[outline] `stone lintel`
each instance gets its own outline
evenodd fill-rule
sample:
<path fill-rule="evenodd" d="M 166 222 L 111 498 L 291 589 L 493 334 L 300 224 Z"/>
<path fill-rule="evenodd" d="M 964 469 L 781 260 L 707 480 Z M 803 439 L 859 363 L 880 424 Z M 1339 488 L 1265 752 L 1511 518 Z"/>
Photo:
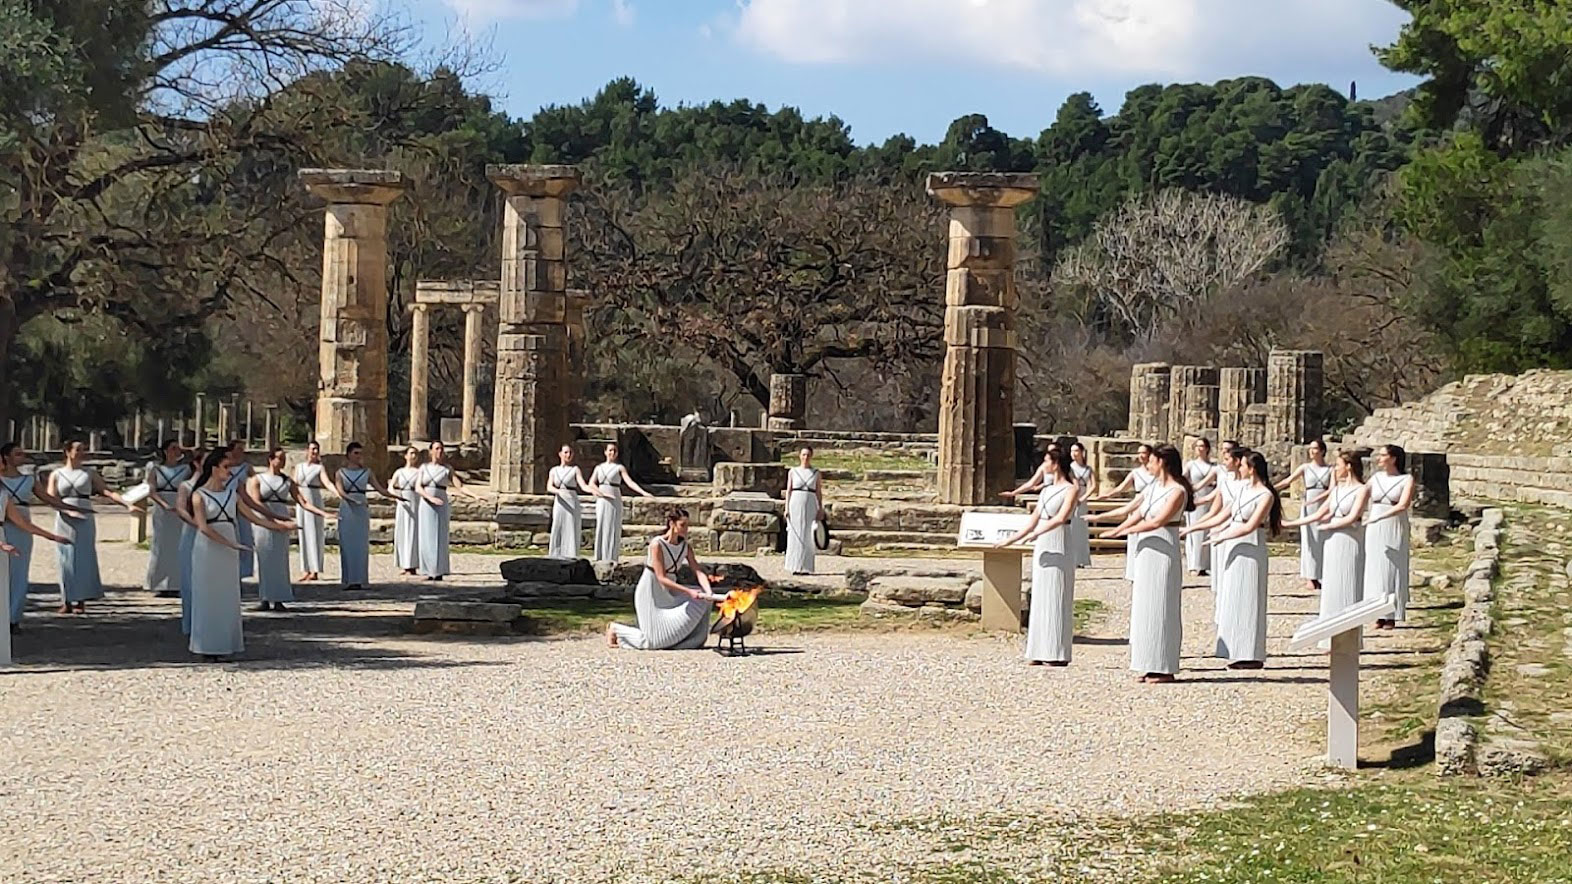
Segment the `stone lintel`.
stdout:
<path fill-rule="evenodd" d="M 409 185 L 401 171 L 369 169 L 300 169 L 296 175 L 310 193 L 334 204 L 356 204 L 387 205 L 399 197 Z"/>
<path fill-rule="evenodd" d="M 579 169 L 572 165 L 487 164 L 486 175 L 490 181 L 511 196 L 527 196 L 541 198 L 563 198 L 576 189 L 580 181 Z"/>
<path fill-rule="evenodd" d="M 455 305 L 478 304 L 496 304 L 499 300 L 501 284 L 498 280 L 421 280 L 416 283 L 415 300 L 416 304 L 448 304 Z"/>
<path fill-rule="evenodd" d="M 949 171 L 930 174 L 927 180 L 927 192 L 944 203 L 953 206 L 985 206 L 1007 208 L 1022 204 L 1035 197 L 1040 192 L 1036 173 L 970 172 Z"/>

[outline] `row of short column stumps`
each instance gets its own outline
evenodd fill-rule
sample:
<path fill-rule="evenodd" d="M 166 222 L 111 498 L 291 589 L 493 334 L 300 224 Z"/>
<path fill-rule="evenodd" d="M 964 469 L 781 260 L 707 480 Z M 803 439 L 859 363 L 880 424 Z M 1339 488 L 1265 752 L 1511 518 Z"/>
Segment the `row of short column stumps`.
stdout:
<path fill-rule="evenodd" d="M 1272 350 L 1265 368 L 1141 363 L 1131 369 L 1128 434 L 1143 441 L 1181 443 L 1188 437 L 1235 440 L 1251 448 L 1277 443 L 1300 444 L 1321 434 L 1324 420 L 1323 399 L 1324 356 L 1320 351 Z"/>

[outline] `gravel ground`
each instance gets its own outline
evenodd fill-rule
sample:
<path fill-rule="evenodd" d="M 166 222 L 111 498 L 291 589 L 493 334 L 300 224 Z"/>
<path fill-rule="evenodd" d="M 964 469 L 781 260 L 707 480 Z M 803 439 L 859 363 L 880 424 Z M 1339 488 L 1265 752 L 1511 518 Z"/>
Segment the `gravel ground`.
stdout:
<path fill-rule="evenodd" d="M 1264 672 L 1229 672 L 1209 657 L 1211 594 L 1198 585 L 1186 590 L 1186 671 L 1177 685 L 1141 686 L 1126 668 L 1127 597 L 1118 556 L 1104 556 L 1080 579 L 1079 594 L 1106 604 L 1068 669 L 1026 668 L 1018 640 L 924 632 L 757 636 L 760 657 L 610 651 L 598 640 L 414 638 L 400 633 L 412 599 L 496 582 L 498 556 L 462 555 L 452 584 L 389 584 L 352 597 L 331 588 L 308 588 L 294 613 L 248 615 L 245 659 L 217 666 L 192 663 L 178 633 L 177 602 L 117 591 L 85 617 L 61 617 L 40 585 L 16 648 L 19 666 L 0 675 L 0 880 L 33 882 L 662 881 L 744 869 L 793 871 L 826 880 L 897 880 L 926 863 L 952 861 L 932 823 L 979 815 L 1061 820 L 1198 807 L 1310 779 L 1324 703 L 1322 657 L 1275 657 Z M 1314 607 L 1285 558 L 1273 566 L 1273 650 Z M 974 846 L 1028 874 L 1046 848 L 1024 836 Z M 136 584 L 146 553 L 107 543 L 102 556 L 108 583 Z M 41 544 L 34 580 L 52 579 L 53 555 Z M 395 580 L 389 556 L 376 556 L 373 579 Z M 869 561 L 828 559 L 830 572 Z M 776 558 L 757 561 L 762 572 L 780 568 Z"/>

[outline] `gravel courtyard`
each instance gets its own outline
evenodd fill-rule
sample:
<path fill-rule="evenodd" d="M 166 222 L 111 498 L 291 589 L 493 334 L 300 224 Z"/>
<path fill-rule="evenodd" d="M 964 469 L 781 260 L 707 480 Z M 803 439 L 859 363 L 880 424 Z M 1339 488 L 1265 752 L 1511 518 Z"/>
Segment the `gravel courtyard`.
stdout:
<path fill-rule="evenodd" d="M 1264 672 L 1229 672 L 1209 656 L 1211 597 L 1198 581 L 1186 591 L 1186 669 L 1177 685 L 1141 686 L 1126 668 L 1127 594 L 1118 557 L 1102 555 L 1077 592 L 1105 604 L 1067 670 L 1025 667 L 1018 640 L 933 631 L 756 636 L 764 655 L 733 660 L 702 652 L 645 654 L 608 650 L 598 638 L 480 640 L 403 635 L 412 599 L 499 582 L 496 556 L 459 555 L 448 585 L 397 583 L 388 555 L 373 559 L 373 578 L 389 582 L 363 595 L 311 586 L 290 614 L 247 614 L 245 659 L 221 665 L 193 664 L 178 633 L 178 603 L 134 591 L 113 592 L 86 617 L 57 616 L 45 586 L 35 586 L 24 634 L 14 638 L 18 667 L 0 673 L 0 880 L 21 882 L 652 881 L 731 875 L 735 869 L 782 870 L 829 880 L 894 880 L 946 856 L 929 823 L 981 814 L 1057 819 L 1195 807 L 1311 778 L 1324 706 L 1323 658 L 1313 654 L 1273 658 Z M 1273 651 L 1315 607 L 1286 558 L 1273 568 Z M 146 553 L 107 543 L 102 560 L 110 584 L 136 585 Z M 1042 852 L 1027 841 L 982 848 L 1015 854 L 1025 875 Z M 53 579 L 53 551 L 41 544 L 33 575 L 36 584 Z M 827 559 L 832 573 L 867 560 Z M 1369 657 L 1376 666 L 1402 665 L 1391 655 Z M 755 562 L 767 575 L 779 558 Z"/>

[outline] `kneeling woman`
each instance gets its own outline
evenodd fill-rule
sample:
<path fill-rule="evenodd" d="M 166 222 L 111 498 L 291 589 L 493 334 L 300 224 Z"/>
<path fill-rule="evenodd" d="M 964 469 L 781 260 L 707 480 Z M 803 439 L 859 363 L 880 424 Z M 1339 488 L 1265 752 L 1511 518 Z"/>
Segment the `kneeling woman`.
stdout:
<path fill-rule="evenodd" d="M 224 450 L 220 449 L 207 455 L 191 498 L 191 507 L 196 529 L 192 558 L 192 574 L 190 652 L 211 660 L 243 651 L 239 559 L 241 552 L 249 552 L 237 539 L 236 525 L 241 518 L 268 530 L 286 532 L 295 530 L 295 523 L 259 516 L 238 500 L 242 492 L 229 484 L 230 474 Z"/>
<path fill-rule="evenodd" d="M 615 622 L 607 625 L 608 644 L 639 650 L 690 649 L 702 647 L 707 636 L 712 605 L 709 578 L 701 569 L 688 543 L 688 512 L 674 507 L 666 513 L 666 532 L 651 541 L 643 573 L 635 593 L 636 628 Z M 677 571 L 685 563 L 691 568 L 699 584 L 697 589 L 679 584 L 675 579 Z"/>
<path fill-rule="evenodd" d="M 1218 585 L 1216 621 L 1218 626 L 1216 655 L 1229 660 L 1229 669 L 1261 669 L 1266 657 L 1269 558 L 1266 543 L 1268 530 L 1274 535 L 1282 529 L 1282 506 L 1275 487 L 1271 483 L 1268 464 L 1259 452 L 1250 452 L 1246 457 L 1245 479 L 1235 490 L 1233 502 L 1224 512 L 1186 528 L 1186 532 L 1201 532 L 1225 523 L 1229 526 L 1212 541 L 1222 551 L 1222 574 Z"/>
<path fill-rule="evenodd" d="M 1037 505 L 1027 525 L 1021 532 L 998 545 L 1002 547 L 1029 540 L 1033 543 L 1031 600 L 1025 656 L 1031 664 L 1069 665 L 1072 650 L 1075 571 L 1078 563 L 1076 534 L 1068 525 L 1079 511 L 1081 485 L 1074 476 L 1072 456 L 1056 448 L 1045 462 L 1049 482 L 1039 494 Z"/>

